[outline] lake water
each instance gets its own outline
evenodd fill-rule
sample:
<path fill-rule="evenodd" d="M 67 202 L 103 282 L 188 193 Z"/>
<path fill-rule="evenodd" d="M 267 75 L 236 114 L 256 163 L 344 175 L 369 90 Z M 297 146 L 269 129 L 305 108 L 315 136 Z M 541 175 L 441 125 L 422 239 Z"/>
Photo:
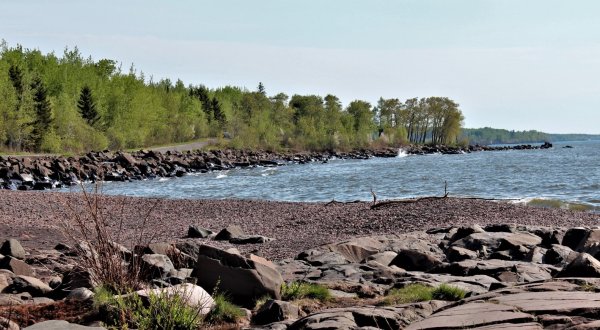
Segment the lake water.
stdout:
<path fill-rule="evenodd" d="M 367 160 L 332 160 L 327 163 L 295 164 L 277 167 L 259 167 L 189 175 L 181 178 L 159 179 L 125 183 L 112 182 L 104 184 L 103 193 L 110 194 L 175 198 L 208 199 L 260 199 L 286 201 L 331 201 L 372 200 L 371 189 L 375 192 L 379 200 L 444 195 L 445 181 L 450 196 L 461 196 L 502 199 L 512 199 L 540 206 L 587 209 L 600 213 L 600 141 L 558 143 L 550 150 L 531 150 L 484 152 L 456 155 L 403 155 L 400 150 L 398 158 L 375 158 Z M 568 144 L 574 148 L 562 148 Z"/>

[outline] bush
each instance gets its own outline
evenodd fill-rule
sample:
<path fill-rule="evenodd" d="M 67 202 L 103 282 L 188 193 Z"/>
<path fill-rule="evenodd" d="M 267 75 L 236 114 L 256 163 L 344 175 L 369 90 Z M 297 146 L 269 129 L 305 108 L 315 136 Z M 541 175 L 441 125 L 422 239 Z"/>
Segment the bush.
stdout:
<path fill-rule="evenodd" d="M 331 299 L 331 294 L 328 288 L 318 284 L 314 284 L 302 282 L 292 282 L 288 284 L 284 283 L 281 288 L 282 299 L 287 300 L 295 300 L 304 298 L 315 299 L 321 301 L 326 301 Z"/>
<path fill-rule="evenodd" d="M 216 294 L 213 298 L 215 302 L 215 307 L 211 311 L 206 317 L 206 321 L 213 323 L 221 323 L 226 322 L 231 323 L 235 322 L 244 316 L 245 316 L 245 312 L 242 309 L 228 301 L 226 296 L 222 294 Z"/>

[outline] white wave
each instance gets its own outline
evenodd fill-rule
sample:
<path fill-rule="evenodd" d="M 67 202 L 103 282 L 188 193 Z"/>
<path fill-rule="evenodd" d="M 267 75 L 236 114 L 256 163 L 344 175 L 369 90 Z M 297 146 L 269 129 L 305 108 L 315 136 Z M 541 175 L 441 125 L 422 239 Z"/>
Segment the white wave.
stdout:
<path fill-rule="evenodd" d="M 216 176 L 216 179 L 219 179 L 228 177 L 228 175 L 223 173 L 219 174 Z"/>
<path fill-rule="evenodd" d="M 170 179 L 168 178 L 159 178 L 159 180 L 157 181 L 162 182 L 167 181 Z"/>
<path fill-rule="evenodd" d="M 400 148 L 398 149 L 398 153 L 397 157 L 400 158 L 402 158 L 407 156 L 409 155 L 404 149 Z"/>

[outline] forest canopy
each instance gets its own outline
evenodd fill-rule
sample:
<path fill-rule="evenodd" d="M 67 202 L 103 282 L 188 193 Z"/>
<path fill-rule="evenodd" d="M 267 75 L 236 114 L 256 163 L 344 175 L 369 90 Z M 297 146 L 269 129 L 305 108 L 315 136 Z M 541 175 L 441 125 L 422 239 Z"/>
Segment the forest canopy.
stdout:
<path fill-rule="evenodd" d="M 167 78 L 157 81 L 147 77 L 132 66 L 125 72 L 115 60 L 85 58 L 77 48 L 64 50 L 61 56 L 19 46 L 10 47 L 3 40 L 0 46 L 0 150 L 12 152 L 83 152 L 92 150 L 141 148 L 148 146 L 185 142 L 207 137 L 226 138 L 229 146 L 236 148 L 249 148 L 313 150 L 349 149 L 367 147 L 372 144 L 396 146 L 407 143 L 455 144 L 459 138 L 464 118 L 456 102 L 446 97 L 411 98 L 403 102 L 396 98 L 388 99 L 382 98 L 374 105 L 362 100 L 354 100 L 344 107 L 337 96 L 269 94 L 262 83 L 253 91 L 238 87 L 228 86 L 212 89 L 202 85 L 186 85 L 180 80 L 173 82 Z"/>

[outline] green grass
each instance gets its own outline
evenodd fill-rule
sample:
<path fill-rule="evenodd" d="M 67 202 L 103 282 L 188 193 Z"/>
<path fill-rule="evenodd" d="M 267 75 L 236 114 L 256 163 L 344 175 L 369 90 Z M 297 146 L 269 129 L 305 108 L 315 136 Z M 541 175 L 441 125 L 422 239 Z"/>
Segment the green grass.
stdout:
<path fill-rule="evenodd" d="M 244 316 L 245 316 L 245 312 L 239 307 L 235 305 L 228 301 L 226 296 L 222 294 L 218 294 L 213 297 L 215 302 L 215 306 L 207 316 L 206 321 L 213 323 L 231 323 L 235 322 Z"/>
<path fill-rule="evenodd" d="M 161 329 L 162 330 L 188 330 L 197 329 L 204 323 L 204 316 L 199 313 L 199 309 L 188 305 L 180 295 L 169 295 L 161 293 L 150 293 L 148 297 L 148 301 L 144 302 L 141 297 L 134 293 L 126 295 L 113 295 L 113 292 L 103 287 L 95 289 L 94 306 L 99 309 L 104 318 L 104 321 L 109 328 L 115 328 L 122 329 L 135 328 L 141 330 Z"/>
<path fill-rule="evenodd" d="M 432 291 L 432 295 L 433 299 L 437 300 L 456 301 L 463 299 L 467 293 L 463 289 L 445 284 L 441 284 Z"/>
<path fill-rule="evenodd" d="M 410 284 L 402 288 L 395 288 L 389 291 L 385 298 L 383 299 L 382 304 L 387 305 L 393 305 L 419 302 L 433 300 L 437 300 L 456 301 L 464 298 L 466 294 L 465 291 L 457 287 L 451 286 L 443 283 L 436 288 L 421 284 Z"/>
<path fill-rule="evenodd" d="M 283 300 L 296 300 L 305 298 L 318 300 L 323 302 L 327 301 L 331 299 L 331 294 L 328 288 L 322 285 L 303 282 L 297 282 L 295 281 L 288 284 L 284 283 L 281 288 L 281 295 Z"/>

